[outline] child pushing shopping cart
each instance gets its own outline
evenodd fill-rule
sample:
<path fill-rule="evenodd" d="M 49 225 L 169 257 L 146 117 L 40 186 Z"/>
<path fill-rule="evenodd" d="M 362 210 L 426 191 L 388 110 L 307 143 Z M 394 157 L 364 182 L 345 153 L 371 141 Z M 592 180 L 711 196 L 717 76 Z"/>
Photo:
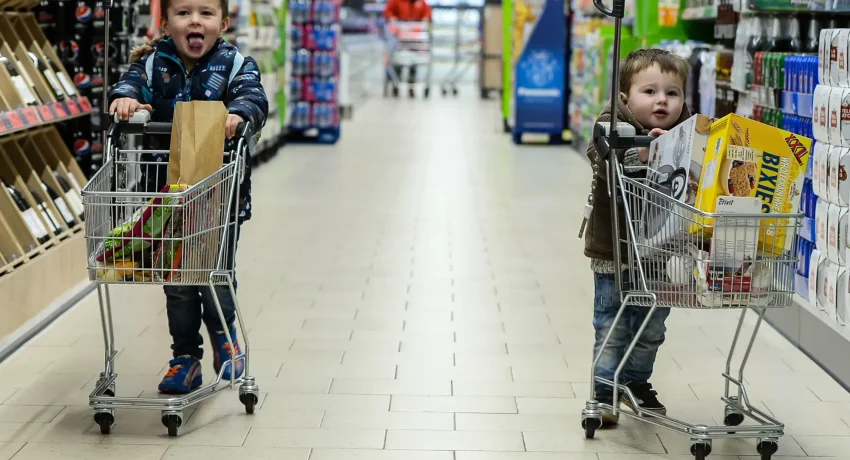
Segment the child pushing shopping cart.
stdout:
<path fill-rule="evenodd" d="M 106 347 L 106 368 L 90 399 L 102 432 L 108 433 L 114 420 L 113 408 L 127 406 L 161 409 L 169 434 L 174 436 L 182 422 L 182 408 L 214 395 L 223 379 L 230 386 L 240 382 L 240 397 L 249 413 L 253 412 L 259 392 L 248 372 L 247 345 L 241 350 L 234 326 L 239 315 L 236 299 L 235 255 L 240 225 L 251 217 L 250 159 L 247 152 L 250 129 L 259 132 L 267 120 L 268 104 L 256 62 L 219 37 L 229 26 L 227 0 L 161 0 L 162 37 L 133 51 L 131 67 L 109 91 L 109 114 L 119 121 L 108 130 L 106 163 L 88 184 L 83 193 L 87 212 L 93 217 L 86 229 L 91 279 L 98 283 Z M 160 393 L 186 396 L 159 399 L 115 398 L 114 348 L 108 283 L 163 284 L 173 353 L 168 369 L 159 386 Z M 227 163 L 210 176 L 189 187 L 167 181 L 168 139 L 177 101 L 222 101 L 227 109 L 224 132 L 231 146 Z M 198 330 L 205 324 L 213 350 L 213 369 L 217 376 L 214 382 L 202 387 L 203 338 Z M 141 134 L 145 140 L 145 150 L 123 150 L 118 147 L 123 134 Z M 246 329 L 240 318 L 243 340 Z M 125 123 L 141 119 L 145 123 Z"/>
<path fill-rule="evenodd" d="M 432 66 L 432 40 L 431 17 L 432 11 L 426 0 L 389 0 L 385 6 L 384 15 L 388 22 L 388 41 L 389 49 L 384 90 L 385 97 L 388 87 L 392 86 L 392 93 L 394 97 L 398 97 L 404 69 L 408 69 L 407 80 L 409 97 L 413 98 L 416 94 L 414 86 L 422 75 L 417 69 L 423 66 L 425 70 L 423 95 L 426 99 L 430 93 Z"/>

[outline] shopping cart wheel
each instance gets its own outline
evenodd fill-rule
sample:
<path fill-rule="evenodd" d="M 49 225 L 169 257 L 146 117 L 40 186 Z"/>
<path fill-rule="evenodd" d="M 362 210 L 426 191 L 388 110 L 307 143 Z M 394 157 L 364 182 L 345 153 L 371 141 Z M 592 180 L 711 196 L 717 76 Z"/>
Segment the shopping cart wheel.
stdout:
<path fill-rule="evenodd" d="M 774 439 L 761 439 L 757 444 L 757 451 L 761 456 L 761 460 L 771 460 L 773 454 L 775 454 L 778 450 L 778 442 Z"/>
<path fill-rule="evenodd" d="M 690 448 L 691 454 L 695 456 L 695 460 L 705 460 L 711 452 L 711 443 L 704 441 L 693 441 Z"/>
<path fill-rule="evenodd" d="M 453 96 L 457 96 L 459 93 L 459 92 L 457 88 L 458 87 L 454 87 L 453 86 L 452 91 Z"/>
<path fill-rule="evenodd" d="M 602 420 L 598 418 L 588 418 L 583 420 L 582 421 L 582 426 L 585 431 L 585 435 L 587 439 L 593 439 L 595 435 L 595 431 L 600 428 L 602 424 Z"/>
<path fill-rule="evenodd" d="M 161 420 L 163 424 L 167 429 L 169 436 L 173 437 L 177 436 L 179 427 L 182 426 L 183 418 L 181 413 L 169 412 L 163 412 Z"/>
<path fill-rule="evenodd" d="M 441 90 L 441 94 L 442 96 L 446 96 L 448 94 L 448 90 L 444 87 L 442 87 Z"/>
<path fill-rule="evenodd" d="M 255 407 L 258 403 L 258 395 L 251 393 L 247 393 L 243 394 L 239 394 L 239 398 L 245 407 L 246 413 L 249 414 L 253 414 L 255 411 Z"/>
<path fill-rule="evenodd" d="M 735 412 L 728 411 L 727 407 L 727 412 L 724 417 L 724 426 L 738 426 L 742 424 L 745 418 L 743 414 Z"/>
<path fill-rule="evenodd" d="M 428 97 L 429 99 L 430 92 L 430 88 L 425 88 L 423 92 L 423 97 L 427 99 Z"/>
<path fill-rule="evenodd" d="M 111 427 L 114 423 L 114 416 L 113 411 L 102 411 L 94 413 L 94 420 L 99 426 L 102 434 L 107 435 L 111 433 Z"/>

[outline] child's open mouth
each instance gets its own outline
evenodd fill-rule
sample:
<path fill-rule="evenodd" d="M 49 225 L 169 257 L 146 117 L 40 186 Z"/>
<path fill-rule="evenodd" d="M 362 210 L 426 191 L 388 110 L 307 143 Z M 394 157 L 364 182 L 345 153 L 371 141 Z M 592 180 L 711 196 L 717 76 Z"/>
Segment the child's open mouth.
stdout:
<path fill-rule="evenodd" d="M 204 35 L 200 33 L 191 33 L 186 36 L 187 39 L 188 47 L 193 50 L 201 50 L 203 47 L 204 39 Z"/>
<path fill-rule="evenodd" d="M 659 118 L 664 118 L 668 116 L 669 114 L 670 113 L 666 110 L 662 109 L 658 109 L 653 112 L 654 115 Z"/>

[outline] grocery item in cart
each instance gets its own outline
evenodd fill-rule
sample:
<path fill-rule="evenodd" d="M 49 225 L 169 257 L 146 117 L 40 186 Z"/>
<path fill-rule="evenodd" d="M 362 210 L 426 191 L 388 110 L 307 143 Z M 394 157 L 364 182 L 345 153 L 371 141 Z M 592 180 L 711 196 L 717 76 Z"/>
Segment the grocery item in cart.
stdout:
<path fill-rule="evenodd" d="M 762 201 L 761 212 L 772 214 L 790 214 L 798 210 L 811 143 L 810 139 L 736 115 L 730 114 L 712 124 L 695 208 L 708 213 L 716 213 L 719 197 L 756 197 Z M 767 226 L 760 234 L 761 249 L 771 254 L 780 254 L 790 250 L 794 237 L 793 223 L 784 219 L 762 220 L 762 226 Z M 699 219 L 690 229 L 696 234 L 711 228 L 712 219 Z"/>
<path fill-rule="evenodd" d="M 228 113 L 223 103 L 219 101 L 176 102 L 173 119 L 167 178 L 169 184 L 179 183 L 193 185 L 209 177 L 222 167 L 222 152 L 225 140 L 225 123 Z"/>
<path fill-rule="evenodd" d="M 712 121 L 709 117 L 697 114 L 693 116 L 656 139 L 650 144 L 648 161 L 649 171 L 647 177 L 649 186 L 679 201 L 690 205 L 694 204 Z M 658 247 L 679 236 L 687 229 L 680 228 L 684 221 L 664 206 L 645 206 L 642 218 L 644 222 L 642 236 L 644 240 L 642 244 L 651 247 Z"/>
<path fill-rule="evenodd" d="M 142 251 L 150 247 L 154 239 L 161 237 L 164 228 L 172 213 L 176 198 L 166 196 L 151 199 L 143 206 L 136 210 L 130 218 L 122 224 L 110 231 L 105 237 L 102 248 L 96 258 L 97 262 L 126 259 L 136 252 Z M 177 185 L 168 185 L 162 189 L 160 193 L 175 193 L 185 190 L 185 186 Z"/>

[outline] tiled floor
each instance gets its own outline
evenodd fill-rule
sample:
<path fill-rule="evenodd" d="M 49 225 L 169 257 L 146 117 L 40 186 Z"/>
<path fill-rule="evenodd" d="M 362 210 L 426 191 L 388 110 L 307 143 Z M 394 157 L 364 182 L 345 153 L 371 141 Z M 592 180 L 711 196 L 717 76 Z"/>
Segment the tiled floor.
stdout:
<path fill-rule="evenodd" d="M 256 415 L 246 416 L 235 392 L 226 393 L 190 412 L 179 438 L 167 438 L 158 412 L 119 410 L 112 436 L 100 436 L 86 398 L 103 363 L 96 297 L 89 297 L 0 367 L 6 378 L 0 381 L 0 459 L 62 459 L 443 460 L 626 460 L 687 459 L 688 439 L 677 434 L 628 421 L 616 430 L 600 432 L 596 440 L 584 440 L 578 417 L 587 394 L 591 344 L 591 275 L 576 232 L 588 186 L 589 167 L 579 154 L 565 148 L 516 147 L 498 130 L 497 107 L 469 98 L 452 101 L 374 101 L 359 110 L 336 147 L 289 146 L 272 162 L 257 170 L 254 185 L 255 219 L 244 228 L 238 256 L 240 298 L 251 332 L 253 368 L 263 395 Z M 809 456 L 850 458 L 850 394 L 768 327 L 757 341 L 748 377 L 752 397 L 789 425 L 780 445 L 782 458 Z M 654 381 L 673 416 L 706 423 L 722 417 L 720 373 L 735 321 L 734 313 L 674 311 L 669 321 L 669 338 L 658 359 Z M 170 355 L 161 290 L 123 287 L 115 290 L 120 395 L 152 394 Z M 756 455 L 752 441 L 715 442 L 713 458 L 731 460 Z"/>

